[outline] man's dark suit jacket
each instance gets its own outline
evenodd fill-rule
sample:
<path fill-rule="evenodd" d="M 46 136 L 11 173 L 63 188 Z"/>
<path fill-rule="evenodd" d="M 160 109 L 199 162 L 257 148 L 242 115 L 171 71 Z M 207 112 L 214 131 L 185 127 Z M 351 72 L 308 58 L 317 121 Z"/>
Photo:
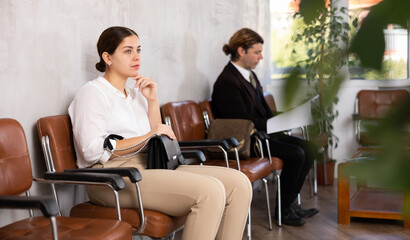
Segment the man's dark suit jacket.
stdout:
<path fill-rule="evenodd" d="M 262 88 L 256 74 L 252 73 L 257 83 L 256 89 L 248 82 L 230 61 L 225 67 L 214 84 L 212 96 L 212 107 L 215 118 L 223 118 L 250 119 L 254 124 L 256 129 L 266 131 L 266 120 L 272 116 L 272 112 L 269 107 L 264 98 Z"/>

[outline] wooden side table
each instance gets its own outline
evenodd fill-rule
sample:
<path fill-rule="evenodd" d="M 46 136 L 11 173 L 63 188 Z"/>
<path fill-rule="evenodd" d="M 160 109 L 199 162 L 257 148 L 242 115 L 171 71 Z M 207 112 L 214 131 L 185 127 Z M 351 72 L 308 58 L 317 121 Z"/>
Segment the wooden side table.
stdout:
<path fill-rule="evenodd" d="M 403 211 L 403 206 L 405 199 L 409 199 L 410 195 L 386 189 L 378 188 L 370 188 L 363 185 L 359 185 L 357 190 L 351 197 L 350 190 L 350 176 L 346 171 L 346 167 L 352 164 L 361 164 L 356 162 L 345 162 L 338 165 L 338 223 L 346 225 L 350 224 L 350 217 L 356 217 L 385 219 L 404 220 L 404 228 L 410 229 L 410 215 L 404 216 Z"/>

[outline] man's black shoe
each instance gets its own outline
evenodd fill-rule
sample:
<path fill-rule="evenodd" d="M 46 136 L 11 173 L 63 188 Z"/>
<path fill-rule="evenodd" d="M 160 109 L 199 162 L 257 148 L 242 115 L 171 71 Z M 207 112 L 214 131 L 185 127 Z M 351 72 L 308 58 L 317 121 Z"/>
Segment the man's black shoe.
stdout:
<path fill-rule="evenodd" d="M 298 216 L 302 218 L 306 218 L 311 217 L 315 215 L 320 211 L 316 208 L 304 209 L 299 205 L 296 203 L 292 203 L 290 207 L 296 214 Z"/>
<path fill-rule="evenodd" d="M 301 226 L 305 224 L 306 222 L 303 218 L 299 217 L 292 209 L 289 209 L 285 211 L 282 211 L 282 215 L 281 222 L 283 224 L 291 226 Z M 275 219 L 278 220 L 278 216 L 276 211 L 275 214 Z"/>

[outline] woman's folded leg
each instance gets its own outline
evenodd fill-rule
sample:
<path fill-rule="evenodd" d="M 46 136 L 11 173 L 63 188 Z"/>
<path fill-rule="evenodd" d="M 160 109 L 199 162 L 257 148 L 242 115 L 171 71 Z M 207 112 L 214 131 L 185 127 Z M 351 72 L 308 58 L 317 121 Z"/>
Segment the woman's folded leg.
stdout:
<path fill-rule="evenodd" d="M 158 211 L 173 216 L 187 216 L 183 232 L 183 240 L 189 240 L 195 239 L 202 240 L 211 240 L 215 239 L 225 208 L 226 195 L 224 185 L 216 178 L 208 174 L 199 174 L 194 172 L 173 170 L 146 170 L 136 161 L 137 164 L 132 164 L 133 160 L 129 160 L 119 166 L 126 167 L 134 166 L 139 169 L 143 179 L 139 183 L 142 194 L 142 200 L 145 209 Z M 112 194 L 108 188 L 94 187 L 88 189 L 90 200 L 98 204 L 106 206 L 114 206 L 115 204 Z M 133 184 L 126 178 L 126 189 L 119 192 L 120 202 L 122 208 L 138 208 L 135 184 Z M 112 164 L 105 164 L 104 167 L 112 167 Z"/>
<path fill-rule="evenodd" d="M 224 239 L 241 240 L 245 226 L 252 197 L 252 187 L 250 181 L 244 174 L 237 170 L 222 167 L 208 166 L 182 165 L 176 170 L 179 172 L 181 171 L 195 173 L 203 175 L 208 175 L 216 178 L 223 183 L 226 193 L 226 206 L 216 239 Z"/>

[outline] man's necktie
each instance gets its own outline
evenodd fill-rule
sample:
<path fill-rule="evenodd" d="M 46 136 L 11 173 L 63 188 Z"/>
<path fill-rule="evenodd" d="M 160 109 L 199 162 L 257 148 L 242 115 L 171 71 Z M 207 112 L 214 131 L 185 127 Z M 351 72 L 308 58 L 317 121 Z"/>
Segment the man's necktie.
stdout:
<path fill-rule="evenodd" d="M 251 85 L 255 88 L 256 88 L 257 84 L 256 85 L 256 81 L 252 73 L 251 72 L 249 77 Z"/>

